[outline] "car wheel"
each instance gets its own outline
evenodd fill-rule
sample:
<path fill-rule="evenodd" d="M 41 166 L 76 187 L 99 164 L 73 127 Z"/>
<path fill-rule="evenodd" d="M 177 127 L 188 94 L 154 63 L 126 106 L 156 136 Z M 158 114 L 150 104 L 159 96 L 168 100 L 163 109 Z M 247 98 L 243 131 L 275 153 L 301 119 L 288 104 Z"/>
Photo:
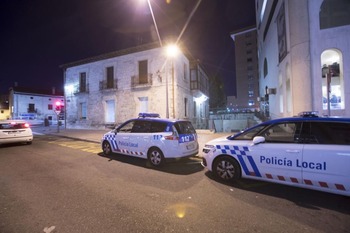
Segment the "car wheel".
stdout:
<path fill-rule="evenodd" d="M 27 145 L 31 145 L 32 143 L 32 141 L 28 141 L 27 144 Z"/>
<path fill-rule="evenodd" d="M 102 149 L 104 154 L 106 155 L 110 155 L 112 152 L 112 150 L 109 142 L 108 141 L 104 141 L 102 145 Z"/>
<path fill-rule="evenodd" d="M 156 167 L 162 166 L 164 162 L 164 158 L 163 154 L 161 150 L 157 148 L 150 148 L 149 152 L 148 153 L 148 159 L 151 164 Z"/>
<path fill-rule="evenodd" d="M 213 171 L 216 177 L 220 178 L 222 180 L 226 181 L 230 181 L 238 179 L 241 177 L 241 170 L 239 165 L 236 160 L 230 157 L 226 156 L 222 157 L 220 157 L 216 160 L 215 161 L 213 165 Z"/>

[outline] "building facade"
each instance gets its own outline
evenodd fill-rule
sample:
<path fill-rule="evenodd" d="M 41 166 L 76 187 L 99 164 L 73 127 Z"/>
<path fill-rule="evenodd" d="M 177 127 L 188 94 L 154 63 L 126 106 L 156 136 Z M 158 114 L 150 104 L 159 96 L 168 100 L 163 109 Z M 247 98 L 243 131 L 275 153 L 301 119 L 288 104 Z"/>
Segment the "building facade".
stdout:
<path fill-rule="evenodd" d="M 131 118 L 137 117 L 140 112 L 160 113 L 161 117 L 191 120 L 196 128 L 207 128 L 209 115 L 208 95 L 209 91 L 208 77 L 198 64 L 191 62 L 181 51 L 176 57 L 170 58 L 166 55 L 165 48 L 150 44 L 124 50 L 118 51 L 87 59 L 62 65 L 64 72 L 65 104 L 66 108 L 66 127 L 71 128 L 102 128 L 106 126 L 119 124 Z"/>
<path fill-rule="evenodd" d="M 7 95 L 0 95 L 0 120 L 3 120 L 10 119 L 9 102 L 8 100 L 9 96 Z"/>
<path fill-rule="evenodd" d="M 52 91 L 38 90 L 34 90 L 29 88 L 17 87 L 12 87 L 9 91 L 9 106 L 10 118 L 13 119 L 38 120 L 43 122 L 45 119 L 50 120 L 57 121 L 57 117 L 60 113 L 62 119 L 64 114 L 64 98 L 63 93 L 57 93 L 54 88 Z M 57 114 L 55 111 L 56 107 L 56 102 L 60 102 L 60 107 L 63 111 Z"/>
<path fill-rule="evenodd" d="M 235 46 L 236 82 L 236 98 L 230 97 L 227 98 L 227 110 L 231 112 L 242 112 L 259 110 L 259 104 L 258 100 L 259 94 L 259 82 L 258 69 L 257 46 L 257 36 L 256 27 L 250 27 L 232 33 L 230 37 L 234 40 Z"/>
<path fill-rule="evenodd" d="M 345 116 L 350 116 L 350 66 L 346 66 L 350 61 L 350 1 L 344 0 L 311 0 L 305 1 L 283 0 L 256 0 L 256 16 L 258 36 L 259 79 L 261 100 L 260 105 L 262 111 L 271 118 L 275 118 L 295 115 L 303 111 L 318 111 L 320 115 Z"/>

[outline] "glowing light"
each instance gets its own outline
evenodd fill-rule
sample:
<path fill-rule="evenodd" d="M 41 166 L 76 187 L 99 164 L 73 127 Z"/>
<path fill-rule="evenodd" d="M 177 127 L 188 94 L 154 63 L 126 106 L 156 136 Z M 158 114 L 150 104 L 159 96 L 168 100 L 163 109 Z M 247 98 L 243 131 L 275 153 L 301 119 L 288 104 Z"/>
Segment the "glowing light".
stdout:
<path fill-rule="evenodd" d="M 197 97 L 194 98 L 196 102 L 201 103 L 205 102 L 208 98 L 208 97 L 202 94 L 200 97 L 196 98 Z"/>
<path fill-rule="evenodd" d="M 180 219 L 182 219 L 186 217 L 186 214 L 190 211 L 188 210 L 192 210 L 196 208 L 193 204 L 185 203 L 176 203 L 178 204 L 171 205 L 168 209 L 172 211 L 174 211 L 176 217 Z"/>
<path fill-rule="evenodd" d="M 179 49 L 177 45 L 173 44 L 169 45 L 167 47 L 167 56 L 170 57 L 177 57 L 175 56 L 179 53 Z"/>
<path fill-rule="evenodd" d="M 70 94 L 73 93 L 74 88 L 73 85 L 68 85 L 64 87 L 66 88 L 65 89 L 67 92 L 68 93 Z"/>

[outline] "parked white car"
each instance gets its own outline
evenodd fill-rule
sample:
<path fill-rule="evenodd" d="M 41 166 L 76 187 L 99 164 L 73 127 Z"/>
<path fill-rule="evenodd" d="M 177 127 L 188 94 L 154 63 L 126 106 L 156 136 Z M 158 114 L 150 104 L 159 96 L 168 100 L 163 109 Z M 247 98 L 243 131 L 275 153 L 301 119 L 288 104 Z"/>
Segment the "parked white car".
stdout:
<path fill-rule="evenodd" d="M 165 163 L 165 159 L 172 159 L 195 156 L 198 152 L 198 148 L 197 135 L 195 130 L 190 122 L 185 120 L 172 120 L 159 118 L 159 114 L 140 113 L 139 118 L 131 119 L 127 121 L 120 126 L 109 132 L 104 135 L 101 142 L 103 151 L 106 156 L 112 153 L 117 153 L 140 158 L 148 159 L 153 166 L 160 166 Z"/>
<path fill-rule="evenodd" d="M 25 121 L 21 120 L 3 120 L 5 121 L 0 121 L 0 144 L 17 143 L 22 143 L 31 144 L 33 140 L 33 134 L 29 124 Z"/>
<path fill-rule="evenodd" d="M 217 177 L 222 180 L 231 181 L 242 177 L 311 189 L 343 195 L 350 196 L 350 118 L 336 118 L 318 117 L 318 115 L 305 113 L 298 117 L 285 118 L 268 121 L 260 124 L 235 135 L 210 141 L 204 147 L 202 155 L 203 159 L 202 164 Z"/>

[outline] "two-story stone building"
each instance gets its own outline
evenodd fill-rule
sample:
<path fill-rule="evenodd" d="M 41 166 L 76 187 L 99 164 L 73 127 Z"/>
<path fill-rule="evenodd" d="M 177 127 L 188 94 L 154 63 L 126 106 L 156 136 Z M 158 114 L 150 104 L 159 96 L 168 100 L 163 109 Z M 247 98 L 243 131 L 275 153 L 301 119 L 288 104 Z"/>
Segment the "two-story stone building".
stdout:
<path fill-rule="evenodd" d="M 119 124 L 130 118 L 137 117 L 139 112 L 150 112 L 159 113 L 162 117 L 191 120 L 196 128 L 208 128 L 209 108 L 208 99 L 209 87 L 208 76 L 197 62 L 193 62 L 182 52 L 171 58 L 167 56 L 165 48 L 154 44 L 150 44 L 109 53 L 62 65 L 64 72 L 65 104 L 66 108 L 66 128 L 102 128 L 108 125 Z"/>

